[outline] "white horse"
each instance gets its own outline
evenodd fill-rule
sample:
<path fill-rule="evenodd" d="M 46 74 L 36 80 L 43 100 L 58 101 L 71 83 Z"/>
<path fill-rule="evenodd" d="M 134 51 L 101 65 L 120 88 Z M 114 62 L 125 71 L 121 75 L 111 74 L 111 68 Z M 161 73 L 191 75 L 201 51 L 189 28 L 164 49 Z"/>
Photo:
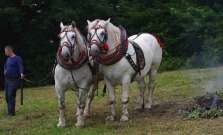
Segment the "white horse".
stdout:
<path fill-rule="evenodd" d="M 140 110 L 144 108 L 147 110 L 151 109 L 152 105 L 152 95 L 154 91 L 155 86 L 155 82 L 157 74 L 157 71 L 160 65 L 162 57 L 162 49 L 158 39 L 157 39 L 152 35 L 145 33 L 138 36 L 134 35 L 128 38 L 127 43 L 128 41 L 128 48 L 124 55 L 130 54 L 135 64 L 136 62 L 136 58 L 135 51 L 132 45 L 128 40 L 132 40 L 137 43 L 143 51 L 145 60 L 145 67 L 140 71 L 141 75 L 137 74 L 133 80 L 138 82 L 140 92 L 137 100 L 137 104 L 135 109 Z M 105 83 L 108 88 L 109 113 L 106 119 L 106 123 L 112 122 L 116 119 L 115 108 L 115 89 L 116 85 L 123 85 L 122 102 L 123 106 L 121 119 L 120 120 L 121 124 L 129 121 L 129 116 L 127 108 L 127 104 L 129 101 L 129 89 L 131 80 L 136 72 L 133 68 L 128 60 L 124 57 L 114 63 L 105 65 L 101 64 L 101 69 L 104 76 Z M 97 19 L 92 22 L 88 21 L 88 40 L 90 41 L 91 53 L 93 59 L 99 59 L 111 57 L 116 54 L 114 53 L 124 44 L 120 44 L 121 33 L 119 28 L 110 23 L 110 18 L 106 21 Z M 146 84 L 143 78 L 149 73 L 149 95 L 145 107 L 144 104 L 144 95 Z"/>
<path fill-rule="evenodd" d="M 90 115 L 90 111 L 89 109 L 90 103 L 94 95 L 94 90 L 95 92 L 96 86 L 94 84 L 90 86 L 92 80 L 93 75 L 91 74 L 91 70 L 88 64 L 89 61 L 88 52 L 82 36 L 75 26 L 76 25 L 74 21 L 73 21 L 71 25 L 66 26 L 65 24 L 65 27 L 61 21 L 60 25 L 61 29 L 61 33 L 58 35 L 60 39 L 60 44 L 57 56 L 57 60 L 59 64 L 56 66 L 55 71 L 55 87 L 58 97 L 59 115 L 59 123 L 56 125 L 59 127 L 65 127 L 66 125 L 65 112 L 65 92 L 70 89 L 76 90 L 75 91 L 78 99 L 77 112 L 77 120 L 76 127 L 78 128 L 82 128 L 85 126 L 84 119 L 85 97 L 87 89 L 91 88 L 88 94 L 88 104 L 86 108 L 85 109 L 85 113 L 88 117 Z M 93 79 L 96 80 L 94 77 Z"/>

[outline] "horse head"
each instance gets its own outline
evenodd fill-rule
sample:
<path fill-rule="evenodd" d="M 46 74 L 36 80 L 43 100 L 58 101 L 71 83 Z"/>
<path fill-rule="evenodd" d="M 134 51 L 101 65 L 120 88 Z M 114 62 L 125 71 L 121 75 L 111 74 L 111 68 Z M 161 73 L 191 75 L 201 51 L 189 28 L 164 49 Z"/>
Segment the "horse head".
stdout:
<path fill-rule="evenodd" d="M 77 46 L 76 39 L 77 33 L 76 35 L 75 29 L 76 25 L 74 20 L 71 24 L 72 25 L 63 25 L 62 21 L 60 24 L 61 29 L 61 33 L 57 36 L 60 38 L 59 53 L 60 56 L 62 60 L 66 62 L 69 61 L 69 60 L 73 54 L 74 50 L 76 47 Z"/>
<path fill-rule="evenodd" d="M 108 51 L 108 45 L 106 43 L 108 39 L 108 34 L 106 28 L 110 22 L 110 17 L 107 21 L 101 20 L 96 19 L 95 21 L 91 22 L 88 20 L 87 19 L 88 25 L 88 36 L 87 36 L 89 43 L 91 51 L 90 52 L 94 60 L 95 59 L 96 59 L 102 51 Z"/>

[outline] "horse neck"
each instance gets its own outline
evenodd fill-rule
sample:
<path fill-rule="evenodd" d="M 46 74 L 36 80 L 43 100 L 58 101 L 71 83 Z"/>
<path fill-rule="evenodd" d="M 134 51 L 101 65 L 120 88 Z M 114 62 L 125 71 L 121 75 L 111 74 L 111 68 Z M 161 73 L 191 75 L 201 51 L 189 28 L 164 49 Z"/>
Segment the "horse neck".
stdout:
<path fill-rule="evenodd" d="M 109 52 L 103 55 L 105 57 L 110 55 L 116 51 L 117 50 L 113 48 L 116 48 L 117 44 L 116 45 L 117 41 L 120 41 L 120 34 L 121 34 L 118 27 L 114 26 L 113 24 L 109 23 L 107 27 L 107 31 L 108 37 L 107 44 L 109 47 Z"/>
<path fill-rule="evenodd" d="M 85 45 L 81 36 L 77 30 L 75 28 L 74 32 L 75 30 L 76 38 L 76 42 L 75 40 L 76 44 L 76 47 L 74 49 L 72 58 L 75 60 L 77 60 L 82 52 L 83 50 L 84 52 L 84 49 Z"/>
<path fill-rule="evenodd" d="M 80 48 L 79 50 L 79 45 L 76 45 L 75 49 L 74 47 L 72 58 L 75 60 L 77 60 L 79 57 L 81 53 Z"/>

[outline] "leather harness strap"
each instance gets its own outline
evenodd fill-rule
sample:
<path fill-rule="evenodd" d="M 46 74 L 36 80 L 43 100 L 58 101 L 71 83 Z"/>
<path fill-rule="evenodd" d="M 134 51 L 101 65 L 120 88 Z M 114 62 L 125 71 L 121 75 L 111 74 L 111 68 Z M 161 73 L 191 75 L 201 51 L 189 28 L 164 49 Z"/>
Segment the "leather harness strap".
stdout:
<path fill-rule="evenodd" d="M 127 53 L 126 58 L 129 62 L 135 71 L 135 73 L 131 80 L 132 83 L 134 79 L 139 72 L 139 75 L 141 75 L 141 72 L 140 72 L 143 68 L 144 70 L 145 65 L 145 61 L 144 54 L 140 46 L 135 42 L 131 40 L 128 41 L 132 44 L 132 45 L 135 50 L 136 56 L 136 61 L 137 61 L 136 65 L 132 58 L 130 54 L 128 54 Z"/>
<path fill-rule="evenodd" d="M 109 56 L 105 58 L 103 56 L 99 55 L 100 59 L 100 63 L 107 66 L 114 64 L 121 60 L 125 55 L 128 48 L 128 41 L 126 31 L 122 26 L 119 26 L 120 32 L 121 33 L 120 36 L 121 36 L 120 38 L 121 46 L 117 48 L 115 52 Z"/>
<path fill-rule="evenodd" d="M 95 74 L 95 69 L 90 62 L 89 60 L 87 63 L 91 71 L 93 77 Z"/>
<path fill-rule="evenodd" d="M 74 78 L 72 71 L 70 69 L 71 76 L 74 83 L 75 88 L 78 89 L 86 90 L 87 92 L 87 89 L 86 88 L 82 88 L 78 86 Z M 74 89 L 71 90 L 76 91 Z"/>
<path fill-rule="evenodd" d="M 85 49 L 80 55 L 80 56 L 77 61 L 75 61 L 71 59 L 72 63 L 68 63 L 63 61 L 60 57 L 60 55 L 57 55 L 57 61 L 61 67 L 65 68 L 66 69 L 73 70 L 78 68 L 85 64 L 88 60 L 88 53 L 86 47 Z"/>
<path fill-rule="evenodd" d="M 63 61 L 60 57 L 61 48 L 64 46 L 68 47 L 71 52 L 72 48 L 69 44 L 68 42 L 64 42 L 62 45 L 62 47 L 60 47 L 57 53 L 56 59 L 57 57 L 57 63 L 62 67 L 69 70 L 73 70 L 78 68 L 82 66 L 86 63 L 87 63 L 91 71 L 93 77 L 94 73 L 95 75 L 95 70 L 91 64 L 89 60 L 87 47 L 87 43 L 85 38 L 84 37 L 80 32 L 78 28 L 74 28 L 78 31 L 82 38 L 86 46 L 85 45 L 84 49 L 81 53 L 78 59 L 75 62 L 73 58 L 70 58 L 72 63 L 68 63 Z M 58 36 L 62 35 L 61 34 L 61 33 L 66 32 L 75 32 L 67 28 L 65 28 Z"/>
<path fill-rule="evenodd" d="M 91 40 L 91 42 L 90 42 L 90 47 L 91 45 L 96 44 L 99 48 L 103 48 L 104 47 L 104 43 L 106 42 L 104 38 L 103 42 L 100 39 L 97 33 L 97 31 L 98 29 L 104 29 L 104 31 L 106 31 L 106 29 L 103 26 L 100 25 L 97 25 L 95 26 L 92 29 L 94 29 L 95 31 L 94 35 L 92 37 L 95 35 L 96 35 L 99 40 L 99 41 L 96 40 Z M 90 33 L 89 34 L 90 34 Z M 91 36 L 90 36 L 91 37 Z M 99 42 L 100 41 L 100 42 Z"/>

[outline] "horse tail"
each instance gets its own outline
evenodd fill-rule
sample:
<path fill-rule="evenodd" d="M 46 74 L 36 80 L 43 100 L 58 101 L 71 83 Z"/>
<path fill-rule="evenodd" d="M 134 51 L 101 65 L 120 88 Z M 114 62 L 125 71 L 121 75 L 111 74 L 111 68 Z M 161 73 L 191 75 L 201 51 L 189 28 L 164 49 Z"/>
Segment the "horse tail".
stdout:
<path fill-rule="evenodd" d="M 162 49 L 163 51 L 164 49 L 164 47 L 160 39 L 158 38 L 153 34 L 151 35 L 154 36 Z"/>

